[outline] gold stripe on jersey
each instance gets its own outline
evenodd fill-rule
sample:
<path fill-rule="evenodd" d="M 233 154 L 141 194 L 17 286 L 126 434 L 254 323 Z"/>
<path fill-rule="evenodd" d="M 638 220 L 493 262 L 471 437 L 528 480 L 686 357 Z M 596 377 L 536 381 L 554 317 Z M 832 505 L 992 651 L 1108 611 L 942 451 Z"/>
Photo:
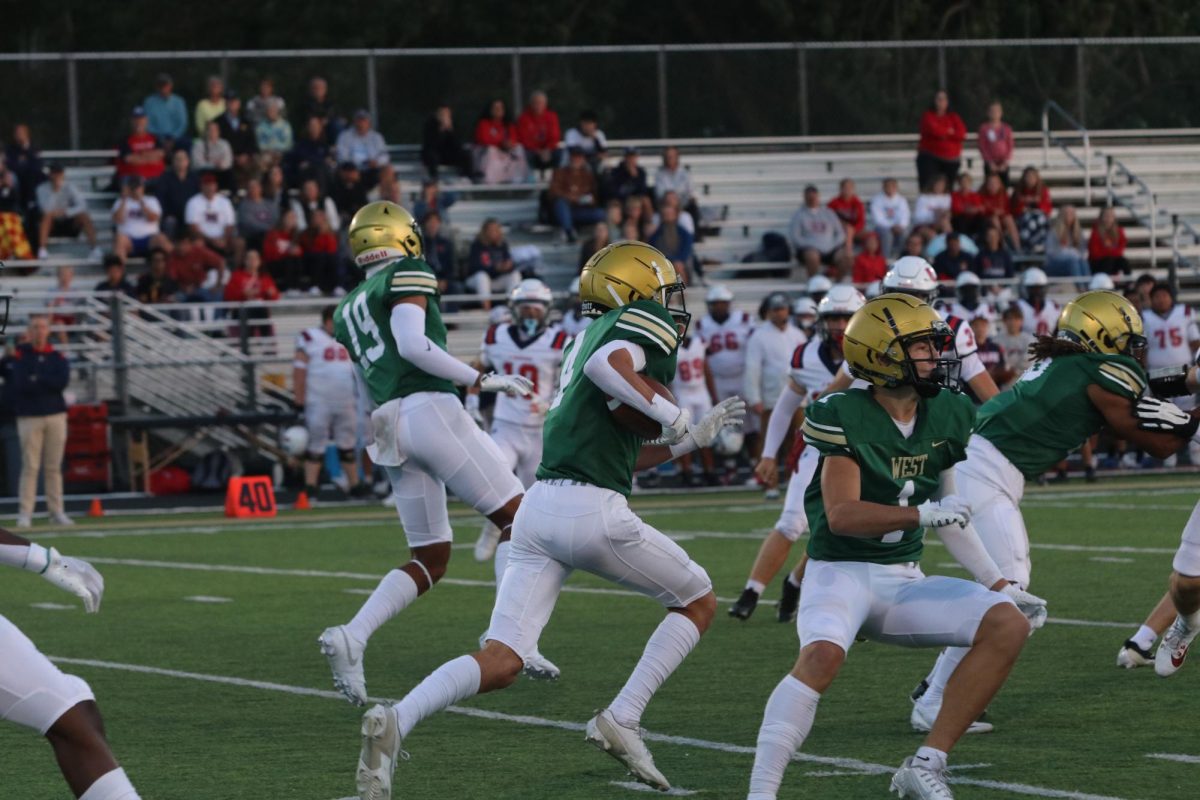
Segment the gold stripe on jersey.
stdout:
<path fill-rule="evenodd" d="M 408 292 L 437 293 L 437 280 L 435 276 L 429 273 L 419 271 L 396 272 L 391 277 L 390 288 L 392 292 Z"/>
<path fill-rule="evenodd" d="M 828 443 L 846 446 L 848 442 L 844 435 L 840 435 L 827 431 L 818 429 L 807 418 L 802 424 L 801 429 L 805 438 L 809 438 Z"/>
<path fill-rule="evenodd" d="M 670 354 L 671 348 L 660 338 L 645 328 L 634 325 L 628 325 L 623 323 L 623 318 L 615 323 L 614 327 L 620 329 L 639 334 L 658 345 L 666 354 Z"/>
<path fill-rule="evenodd" d="M 1140 395 L 1145 387 L 1137 377 L 1125 369 L 1118 368 L 1117 365 L 1109 364 L 1102 364 L 1099 368 L 1100 374 L 1108 378 L 1134 395 Z"/>
<path fill-rule="evenodd" d="M 1110 368 L 1124 373 L 1127 377 L 1131 381 L 1143 391 L 1146 387 L 1145 380 L 1134 370 L 1122 364 L 1114 362 L 1107 362 L 1101 368 Z"/>
<path fill-rule="evenodd" d="M 636 308 L 628 308 L 622 318 L 628 319 L 630 315 L 635 315 L 639 318 L 648 322 L 654 326 L 674 345 L 678 338 L 678 335 L 674 328 L 653 315 Z"/>

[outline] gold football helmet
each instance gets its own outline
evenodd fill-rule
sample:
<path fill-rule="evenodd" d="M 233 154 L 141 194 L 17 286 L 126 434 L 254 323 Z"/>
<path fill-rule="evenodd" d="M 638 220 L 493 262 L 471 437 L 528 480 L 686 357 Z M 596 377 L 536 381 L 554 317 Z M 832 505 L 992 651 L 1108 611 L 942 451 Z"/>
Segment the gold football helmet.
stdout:
<path fill-rule="evenodd" d="M 664 306 L 672 316 L 682 337 L 686 332 L 691 316 L 686 310 L 683 285 L 670 259 L 650 245 L 634 241 L 620 241 L 606 246 L 591 257 L 583 267 L 580 276 L 580 297 L 583 316 L 598 316 L 638 300 L 651 300 Z"/>
<path fill-rule="evenodd" d="M 1121 295 L 1112 291 L 1089 291 L 1080 295 L 1064 306 L 1059 316 L 1057 337 L 1077 343 L 1094 352 L 1126 355 L 1142 361 L 1146 353 L 1147 343 L 1141 316 L 1131 303 Z"/>
<path fill-rule="evenodd" d="M 351 221 L 348 230 L 349 241 L 357 265 L 365 270 L 377 263 L 407 256 L 417 258 L 423 256 L 423 244 L 419 225 L 411 214 L 402 207 L 389 201 L 382 200 L 369 203 L 357 211 Z"/>
<path fill-rule="evenodd" d="M 843 338 L 843 352 L 851 374 L 876 386 L 893 387 L 912 384 L 922 396 L 931 396 L 942 388 L 958 389 L 959 360 L 955 351 L 953 332 L 932 307 L 909 294 L 888 293 L 868 301 L 851 317 Z M 934 359 L 913 359 L 908 352 L 908 347 L 919 340 L 929 340 L 935 352 Z M 935 371 L 927 378 L 922 378 L 917 368 L 918 361 L 933 361 Z"/>

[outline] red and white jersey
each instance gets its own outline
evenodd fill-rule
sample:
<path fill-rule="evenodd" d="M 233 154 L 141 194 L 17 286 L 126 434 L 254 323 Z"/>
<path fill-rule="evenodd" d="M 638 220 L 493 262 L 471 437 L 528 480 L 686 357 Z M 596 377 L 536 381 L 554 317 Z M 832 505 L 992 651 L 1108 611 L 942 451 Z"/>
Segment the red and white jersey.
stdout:
<path fill-rule="evenodd" d="M 1200 333 L 1191 308 L 1181 303 L 1176 303 L 1165 318 L 1149 309 L 1142 312 L 1145 335 L 1148 339 L 1147 368 L 1152 369 L 1178 366 L 1192 363 L 1192 349 L 1188 343 L 1200 340 Z"/>
<path fill-rule="evenodd" d="M 829 343 L 824 338 L 814 338 L 796 348 L 791 359 L 788 375 L 794 383 L 805 390 L 805 402 L 812 402 L 818 399 L 836 375 L 843 362 L 840 356 L 836 357 Z"/>
<path fill-rule="evenodd" d="M 516 374 L 526 377 L 533 385 L 533 393 L 530 398 L 512 397 L 498 392 L 493 416 L 494 420 L 530 427 L 538 427 L 542 425 L 554 391 L 562 362 L 563 351 L 572 338 L 559 327 L 547 328 L 531 340 L 523 341 L 517 337 L 517 328 L 513 325 L 491 325 L 485 333 L 481 348 L 481 361 L 486 368 L 505 374 Z"/>
<path fill-rule="evenodd" d="M 670 389 L 678 400 L 689 397 L 708 397 L 708 389 L 705 374 L 706 345 L 698 336 L 688 335 L 679 346 L 677 353 L 677 370 Z"/>
<path fill-rule="evenodd" d="M 965 382 L 986 371 L 986 367 L 978 355 L 978 345 L 973 332 L 968 321 L 962 317 L 942 313 L 943 317 L 954 333 L 956 353 L 961 362 L 960 371 L 960 379 Z"/>
<path fill-rule="evenodd" d="M 592 322 L 593 318 L 581 316 L 576 308 L 571 308 L 565 312 L 558 326 L 567 333 L 571 337 L 577 336 Z"/>
<path fill-rule="evenodd" d="M 718 324 L 710 315 L 706 315 L 695 324 L 694 334 L 703 340 L 707 350 L 708 364 L 715 378 L 722 379 L 741 378 L 745 370 L 746 356 L 746 344 L 755 327 L 755 322 L 748 312 L 734 310 L 724 322 Z"/>
<path fill-rule="evenodd" d="M 1061 308 L 1052 300 L 1046 299 L 1041 311 L 1035 309 L 1032 305 L 1022 298 L 1015 301 L 1023 315 L 1023 323 L 1022 330 L 1038 336 L 1053 336 L 1057 326 L 1057 321 Z"/>
<path fill-rule="evenodd" d="M 939 312 L 945 318 L 953 316 L 965 319 L 968 323 L 977 318 L 985 318 L 994 325 L 998 322 L 1000 318 L 995 309 L 990 303 L 981 301 L 974 309 L 968 309 L 960 302 L 955 300 L 948 303 L 939 303 L 936 307 Z"/>
<path fill-rule="evenodd" d="M 310 396 L 331 400 L 341 400 L 354 397 L 355 389 L 354 367 L 347 350 L 321 327 L 313 327 L 302 331 L 297 337 L 295 350 L 306 353 L 307 359 L 306 393 Z"/>

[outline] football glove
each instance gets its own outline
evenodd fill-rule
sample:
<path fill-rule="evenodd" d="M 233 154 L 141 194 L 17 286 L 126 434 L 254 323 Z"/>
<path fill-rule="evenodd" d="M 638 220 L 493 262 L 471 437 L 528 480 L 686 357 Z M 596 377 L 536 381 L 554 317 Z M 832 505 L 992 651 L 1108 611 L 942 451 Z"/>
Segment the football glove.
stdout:
<path fill-rule="evenodd" d="M 1160 398 L 1169 398 L 1189 395 L 1193 393 L 1187 388 L 1187 378 L 1191 368 L 1186 365 L 1176 367 L 1166 367 L 1148 371 L 1148 384 L 1153 396 Z"/>
<path fill-rule="evenodd" d="M 54 585 L 81 598 L 87 613 L 98 612 L 104 590 L 104 580 L 100 573 L 87 562 L 80 559 L 62 556 L 54 547 L 48 549 L 49 562 L 46 569 L 42 574 L 43 578 Z"/>
<path fill-rule="evenodd" d="M 919 524 L 926 528 L 938 528 L 951 525 L 957 525 L 961 528 L 965 528 L 970 519 L 970 509 L 966 502 L 957 496 L 949 495 L 939 500 L 928 500 L 918 506 L 919 518 Z"/>
<path fill-rule="evenodd" d="M 467 394 L 464 403 L 465 409 L 471 418 L 481 429 L 485 429 L 485 420 L 482 415 L 480 409 L 480 396 L 477 394 Z"/>
<path fill-rule="evenodd" d="M 1170 402 L 1147 396 L 1142 396 L 1135 405 L 1135 415 L 1139 428 L 1145 430 L 1170 433 L 1181 438 L 1190 439 L 1200 426 L 1200 417 L 1194 417 Z"/>
<path fill-rule="evenodd" d="M 1025 591 L 1016 585 L 1010 583 L 1000 589 L 1000 592 L 1011 598 L 1018 608 L 1026 617 L 1030 623 L 1031 631 L 1041 628 L 1046 623 L 1047 615 L 1046 600 Z"/>
<path fill-rule="evenodd" d="M 662 425 L 661 435 L 652 443 L 664 445 L 674 445 L 680 442 L 688 435 L 691 424 L 691 414 L 689 409 L 681 409 L 679 414 L 670 425 Z"/>
<path fill-rule="evenodd" d="M 491 372 L 481 376 L 479 383 L 479 390 L 489 392 L 503 392 L 511 397 L 529 397 L 533 390 L 533 383 L 528 379 L 519 375 L 508 375 Z"/>
<path fill-rule="evenodd" d="M 743 423 L 746 412 L 746 403 L 740 398 L 735 396 L 723 400 L 706 413 L 699 421 L 688 425 L 688 431 L 692 436 L 698 448 L 705 448 L 710 447 L 722 429 L 729 426 L 739 426 Z"/>

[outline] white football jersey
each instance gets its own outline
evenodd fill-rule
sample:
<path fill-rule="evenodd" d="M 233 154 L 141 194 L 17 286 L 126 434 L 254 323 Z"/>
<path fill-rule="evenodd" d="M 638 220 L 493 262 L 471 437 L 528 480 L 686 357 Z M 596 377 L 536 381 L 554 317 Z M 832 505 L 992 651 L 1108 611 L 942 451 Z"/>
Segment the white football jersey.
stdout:
<path fill-rule="evenodd" d="M 677 399 L 689 396 L 709 396 L 705 374 L 705 344 L 698 336 L 688 335 L 679 346 L 677 353 L 677 370 L 670 389 Z"/>
<path fill-rule="evenodd" d="M 943 311 L 942 315 L 955 334 L 955 345 L 956 353 L 961 362 L 960 371 L 960 377 L 963 382 L 969 381 L 981 373 L 986 371 L 986 367 L 977 354 L 978 346 L 973 332 L 968 321 L 962 317 L 947 314 Z"/>
<path fill-rule="evenodd" d="M 1145 335 L 1148 340 L 1147 367 L 1151 369 L 1166 367 L 1173 367 L 1192 363 L 1192 349 L 1188 342 L 1200 340 L 1200 333 L 1191 308 L 1181 303 L 1176 303 L 1165 318 L 1149 309 L 1142 312 Z"/>
<path fill-rule="evenodd" d="M 1038 336 L 1050 336 L 1054 335 L 1057 325 L 1058 316 L 1061 309 L 1053 300 L 1046 299 L 1043 307 L 1040 312 L 1024 299 L 1020 298 L 1015 301 L 1017 305 L 1021 310 L 1023 315 L 1023 323 L 1022 330 Z"/>
<path fill-rule="evenodd" d="M 718 324 L 710 315 L 706 315 L 695 324 L 694 333 L 703 340 L 706 347 L 709 367 L 715 378 L 741 378 L 745 369 L 746 354 L 745 350 L 747 341 L 755 327 L 755 322 L 748 312 L 733 310 L 724 322 Z"/>
<path fill-rule="evenodd" d="M 567 310 L 560 321 L 559 326 L 568 336 L 573 337 L 578 336 L 591 322 L 594 318 L 581 316 L 576 308 L 572 308 Z"/>
<path fill-rule="evenodd" d="M 355 388 L 354 367 L 347 350 L 321 327 L 313 327 L 302 331 L 297 337 L 295 350 L 304 352 L 308 359 L 306 383 L 306 390 L 309 395 L 328 399 L 339 400 L 354 396 Z"/>
<path fill-rule="evenodd" d="M 815 338 L 798 346 L 793 353 L 788 374 L 792 381 L 806 391 L 806 402 L 816 401 L 836 375 L 843 362 L 841 357 L 835 357 L 828 342 L 822 338 Z"/>
<path fill-rule="evenodd" d="M 995 309 L 990 303 L 981 301 L 974 309 L 967 309 L 958 299 L 947 303 L 939 303 L 937 309 L 944 317 L 953 316 L 965 319 L 969 322 L 977 318 L 987 318 L 994 326 L 1000 318 Z"/>
<path fill-rule="evenodd" d="M 558 327 L 547 328 L 534 338 L 523 342 L 517 338 L 515 325 L 491 325 L 485 333 L 481 349 L 481 361 L 485 367 L 504 374 L 516 374 L 526 377 L 533 385 L 533 393 L 530 398 L 512 397 L 498 392 L 493 416 L 495 420 L 527 426 L 541 427 L 555 388 L 565 348 L 571 338 L 565 331 Z"/>

